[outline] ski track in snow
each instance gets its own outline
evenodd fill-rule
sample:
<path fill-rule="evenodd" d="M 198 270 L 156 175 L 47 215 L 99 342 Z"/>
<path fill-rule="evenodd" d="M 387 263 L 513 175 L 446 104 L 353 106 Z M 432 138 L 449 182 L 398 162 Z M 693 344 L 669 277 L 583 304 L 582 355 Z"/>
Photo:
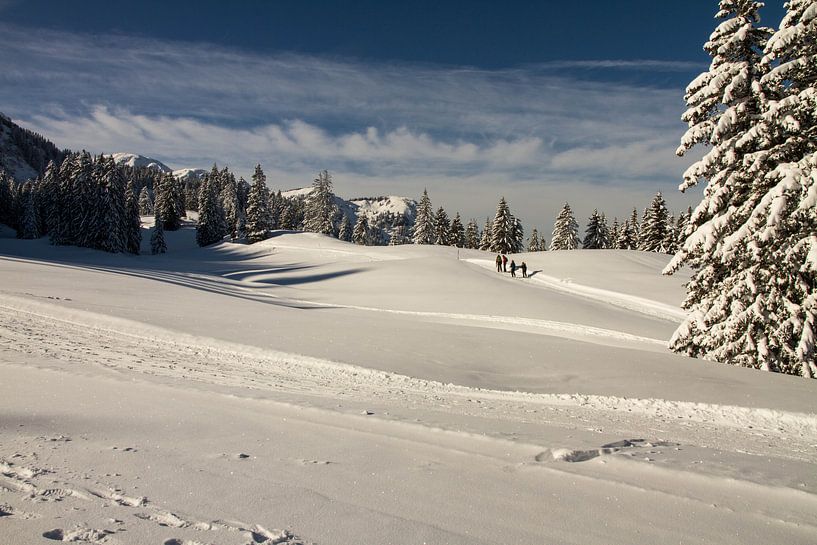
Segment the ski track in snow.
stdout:
<path fill-rule="evenodd" d="M 677 307 L 641 297 L 570 282 L 555 277 L 538 273 L 534 276 L 526 279 L 532 283 L 541 285 L 547 288 L 564 293 L 606 303 L 615 306 L 649 316 L 672 322 L 681 322 L 686 316 L 686 312 Z M 494 270 L 495 263 L 484 259 L 464 259 L 463 261 L 488 269 Z"/>
<path fill-rule="evenodd" d="M 391 405 L 457 408 L 464 414 L 485 415 L 487 411 L 500 418 L 513 419 L 548 408 L 561 408 L 579 413 L 589 412 L 599 419 L 644 418 L 663 423 L 704 424 L 719 429 L 753 430 L 812 444 L 817 440 L 817 415 L 764 409 L 656 399 L 641 399 L 579 394 L 543 394 L 487 390 L 437 382 L 325 360 L 193 336 L 118 318 L 2 295 L 0 307 L 0 350 L 42 355 L 77 364 L 96 364 L 115 369 L 178 379 L 188 379 L 225 386 Z"/>
<path fill-rule="evenodd" d="M 0 504 L 0 516 L 27 520 L 43 518 L 36 505 L 46 503 L 59 503 L 63 512 L 82 513 L 101 509 L 109 517 L 103 523 L 76 522 L 67 527 L 52 528 L 41 533 L 46 540 L 95 544 L 122 543 L 117 536 L 132 530 L 133 520 L 185 532 L 209 543 L 216 537 L 214 533 L 230 533 L 237 534 L 231 542 L 243 538 L 244 542 L 269 545 L 280 544 L 303 545 L 304 542 L 287 530 L 268 530 L 261 526 L 236 521 L 212 520 L 199 520 L 181 513 L 168 511 L 152 503 L 149 498 L 142 496 L 128 496 L 117 486 L 88 475 L 50 467 L 46 469 L 37 466 L 39 455 L 34 452 L 28 454 L 16 453 L 8 459 L 0 458 L 0 491 L 15 494 L 16 503 L 30 503 L 33 507 L 30 512 L 8 504 Z M 162 545 L 202 545 L 202 541 L 168 538 Z M 66 518 L 58 515 L 55 520 Z"/>

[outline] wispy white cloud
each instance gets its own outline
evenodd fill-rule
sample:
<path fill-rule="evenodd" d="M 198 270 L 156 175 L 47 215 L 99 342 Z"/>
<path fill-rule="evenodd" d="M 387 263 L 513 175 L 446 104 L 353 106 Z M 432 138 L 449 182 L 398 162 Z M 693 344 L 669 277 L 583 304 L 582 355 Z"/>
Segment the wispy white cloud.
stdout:
<path fill-rule="evenodd" d="M 678 119 L 682 106 L 680 89 L 664 89 L 570 75 L 571 69 L 678 71 L 693 68 L 663 61 L 597 61 L 557 63 L 504 71 L 487 71 L 426 66 L 364 63 L 287 54 L 263 55 L 208 45 L 149 40 L 131 36 L 88 36 L 0 26 L 0 103 L 5 111 L 64 146 L 95 151 L 133 151 L 156 157 L 175 167 L 205 166 L 216 160 L 246 174 L 259 161 L 286 187 L 307 183 L 320 167 L 335 170 L 339 189 L 358 194 L 368 190 L 417 196 L 425 185 L 469 216 L 491 212 L 499 193 L 519 199 L 516 210 L 523 218 L 542 215 L 547 204 L 570 199 L 581 217 L 598 205 L 619 216 L 634 203 L 642 208 L 655 190 L 662 189 L 676 208 L 687 205 L 689 197 L 675 197 L 675 188 L 686 163 L 673 153 L 683 128 Z"/>
<path fill-rule="evenodd" d="M 626 60 L 608 59 L 598 60 L 574 60 L 552 61 L 534 65 L 542 69 L 567 69 L 571 68 L 594 69 L 607 69 L 638 70 L 660 72 L 686 72 L 706 69 L 706 65 L 698 62 L 684 61 L 676 61 L 645 59 L 630 59 Z"/>

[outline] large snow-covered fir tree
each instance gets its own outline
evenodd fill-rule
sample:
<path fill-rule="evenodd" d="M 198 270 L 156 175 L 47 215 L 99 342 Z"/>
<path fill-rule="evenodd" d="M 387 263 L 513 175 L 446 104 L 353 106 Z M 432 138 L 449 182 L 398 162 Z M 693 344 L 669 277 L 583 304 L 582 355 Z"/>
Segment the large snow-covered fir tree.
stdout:
<path fill-rule="evenodd" d="M 198 202 L 199 218 L 196 230 L 196 241 L 199 246 L 206 246 L 221 241 L 227 232 L 228 227 L 224 209 L 218 193 L 218 180 L 216 176 L 205 176 L 199 188 L 199 198 Z"/>
<path fill-rule="evenodd" d="M 35 204 L 35 191 L 32 183 L 30 181 L 25 183 L 21 194 L 22 206 L 22 215 L 18 229 L 18 237 L 24 239 L 34 239 L 39 238 L 40 234 L 39 227 L 39 222 L 37 214 L 37 210 Z"/>
<path fill-rule="evenodd" d="M 350 220 L 348 215 L 343 214 L 341 222 L 339 228 L 338 239 L 342 241 L 350 242 L 352 238 L 353 227 Z"/>
<path fill-rule="evenodd" d="M 304 211 L 305 213 L 305 223 L 304 228 L 307 231 L 328 235 L 332 235 L 334 231 L 334 223 L 337 212 L 337 207 L 334 201 L 334 195 L 332 191 L 332 181 L 331 176 L 327 170 L 323 170 L 313 182 L 312 189 L 306 198 Z"/>
<path fill-rule="evenodd" d="M 470 219 L 465 229 L 465 247 L 471 249 L 479 249 L 480 243 L 480 237 L 479 228 L 477 223 L 475 219 Z"/>
<path fill-rule="evenodd" d="M 238 193 L 238 184 L 234 175 L 225 168 L 220 175 L 221 179 L 221 189 L 218 195 L 218 204 L 224 217 L 226 234 L 233 240 L 240 238 L 238 233 L 240 224 L 246 212 L 241 206 Z M 197 200 L 200 206 L 201 201 L 201 188 L 204 184 L 206 180 L 202 180 L 199 188 L 199 192 Z M 217 184 L 212 190 L 218 190 Z"/>
<path fill-rule="evenodd" d="M 457 212 L 450 225 L 450 244 L 457 247 L 462 248 L 466 247 L 466 237 L 465 228 L 462 223 L 461 217 L 459 212 Z"/>
<path fill-rule="evenodd" d="M 607 235 L 603 220 L 603 215 L 599 213 L 595 208 L 589 219 L 583 242 L 583 249 L 603 249 L 608 247 Z"/>
<path fill-rule="evenodd" d="M 632 250 L 637 248 L 638 243 L 636 235 L 631 224 L 631 220 L 625 220 L 623 224 L 618 229 L 618 235 L 615 241 L 615 249 Z"/>
<path fill-rule="evenodd" d="M 181 226 L 181 221 L 183 209 L 180 205 L 184 200 L 181 184 L 172 174 L 169 173 L 155 180 L 154 191 L 154 213 L 162 218 L 164 223 L 163 230 L 173 231 L 178 230 Z"/>
<path fill-rule="evenodd" d="M 537 228 L 534 227 L 531 233 L 530 237 L 528 241 L 528 252 L 535 252 L 539 251 L 539 247 L 540 243 L 539 236 Z"/>
<path fill-rule="evenodd" d="M 514 253 L 518 249 L 517 230 L 515 220 L 503 195 L 498 203 L 494 219 L 491 228 L 491 242 L 490 251 L 500 253 Z"/>
<path fill-rule="evenodd" d="M 434 216 L 430 199 L 425 188 L 423 194 L 417 208 L 417 212 L 412 233 L 412 242 L 415 244 L 434 244 L 436 239 L 434 227 Z"/>
<path fill-rule="evenodd" d="M 127 234 L 128 218 L 125 200 L 125 183 L 121 171 L 117 166 L 111 156 L 103 156 L 98 159 L 96 166 L 97 198 L 92 214 L 92 227 L 96 232 L 96 239 L 91 246 L 105 251 L 116 253 L 127 251 Z"/>
<path fill-rule="evenodd" d="M 493 229 L 493 224 L 490 218 L 491 217 L 487 217 L 480 240 L 479 249 L 485 251 L 490 251 L 493 249 L 491 247 L 493 235 L 492 231 Z"/>
<path fill-rule="evenodd" d="M 143 186 L 140 191 L 139 196 L 139 209 L 141 215 L 152 215 L 154 212 L 154 206 L 153 201 L 150 196 L 147 186 Z"/>
<path fill-rule="evenodd" d="M 253 182 L 249 191 L 246 218 L 246 228 L 248 241 L 251 243 L 257 242 L 268 238 L 271 228 L 271 214 L 269 208 L 269 192 L 266 183 L 266 177 L 262 169 L 260 164 L 257 164 L 252 178 Z"/>
<path fill-rule="evenodd" d="M 662 192 L 658 192 L 653 199 L 645 211 L 641 225 L 639 235 L 638 249 L 643 251 L 654 252 L 666 252 L 665 241 L 669 227 L 668 222 L 668 211 L 666 207 L 666 203 L 661 193 Z"/>
<path fill-rule="evenodd" d="M 551 250 L 573 250 L 578 248 L 581 242 L 578 235 L 578 225 L 569 204 L 565 203 L 562 209 L 556 219 L 552 235 L 550 247 Z"/>
<path fill-rule="evenodd" d="M 155 255 L 159 254 L 166 253 L 167 249 L 164 233 L 164 222 L 160 214 L 156 214 L 154 220 L 154 228 L 150 238 L 151 250 L 151 254 Z"/>
<path fill-rule="evenodd" d="M 127 183 L 125 204 L 126 212 L 126 252 L 137 255 L 140 254 L 142 237 L 139 199 L 132 180 Z"/>
<path fill-rule="evenodd" d="M 667 227 L 665 231 L 665 235 L 661 245 L 661 251 L 670 254 L 676 253 L 678 246 L 678 225 L 673 215 L 669 214 L 667 221 Z"/>
<path fill-rule="evenodd" d="M 817 260 L 815 174 L 815 91 L 817 43 L 817 7 L 813 1 L 788 1 L 786 14 L 777 33 L 758 26 L 760 2 L 721 0 L 718 15 L 723 20 L 704 47 L 712 58 L 709 71 L 696 78 L 687 89 L 688 109 L 683 118 L 689 125 L 678 152 L 682 154 L 700 142 L 711 149 L 685 173 L 682 191 L 704 180 L 707 184 L 702 202 L 695 208 L 685 230 L 686 239 L 665 272 L 670 274 L 686 263 L 694 269 L 684 306 L 691 312 L 672 337 L 670 346 L 676 351 L 721 362 L 811 377 L 817 376 L 815 357 L 815 264 Z"/>
<path fill-rule="evenodd" d="M 369 245 L 370 239 L 370 232 L 368 220 L 365 214 L 359 214 L 356 221 L 352 234 L 352 242 L 359 245 Z"/>
<path fill-rule="evenodd" d="M 751 332 L 760 340 L 758 354 L 743 354 L 741 363 L 805 377 L 817 378 L 817 355 L 814 348 L 817 335 L 817 61 L 817 2 L 802 0 L 790 0 L 779 30 L 768 40 L 761 63 L 764 73 L 761 80 L 769 100 L 763 103 L 763 114 L 756 128 L 746 137 L 751 143 L 758 134 L 758 151 L 747 156 L 750 172 L 755 174 L 753 190 L 739 217 L 749 217 L 724 243 L 724 252 L 730 254 L 748 236 L 750 262 L 746 270 L 747 283 L 755 285 L 769 277 L 772 281 L 755 298 L 753 306 L 732 319 L 746 321 L 755 312 L 762 312 L 769 317 L 761 334 Z"/>
<path fill-rule="evenodd" d="M 443 207 L 439 207 L 434 218 L 434 244 L 448 246 L 446 245 L 451 245 L 451 225 L 446 212 Z"/>

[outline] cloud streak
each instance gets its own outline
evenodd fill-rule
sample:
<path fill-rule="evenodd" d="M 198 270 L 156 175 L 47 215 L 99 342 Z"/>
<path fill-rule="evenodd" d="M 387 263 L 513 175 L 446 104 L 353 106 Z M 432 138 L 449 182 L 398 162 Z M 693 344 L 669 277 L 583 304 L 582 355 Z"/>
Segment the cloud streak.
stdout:
<path fill-rule="evenodd" d="M 491 212 L 499 193 L 517 195 L 519 215 L 542 215 L 542 202 L 569 195 L 580 216 L 598 206 L 629 206 L 624 199 L 643 207 L 653 191 L 660 189 L 671 197 L 686 163 L 672 154 L 684 127 L 677 120 L 682 107 L 680 90 L 645 87 L 621 82 L 571 77 L 571 68 L 583 70 L 696 71 L 700 68 L 663 61 L 598 61 L 554 63 L 510 70 L 488 71 L 416 65 L 373 64 L 288 54 L 263 55 L 209 45 L 150 40 L 131 36 L 86 36 L 0 25 L 0 102 L 7 113 L 65 146 L 101 152 L 132 151 L 152 156 L 174 166 L 206 166 L 215 160 L 247 175 L 255 162 L 262 162 L 285 187 L 306 184 L 320 167 L 335 170 L 339 188 L 361 194 L 370 189 L 417 196 L 425 185 L 470 216 Z M 686 206 L 688 199 L 669 199 L 677 207 Z M 596 202 L 601 192 L 609 195 L 605 202 Z M 608 210 L 608 215 L 623 215 L 623 210 Z"/>

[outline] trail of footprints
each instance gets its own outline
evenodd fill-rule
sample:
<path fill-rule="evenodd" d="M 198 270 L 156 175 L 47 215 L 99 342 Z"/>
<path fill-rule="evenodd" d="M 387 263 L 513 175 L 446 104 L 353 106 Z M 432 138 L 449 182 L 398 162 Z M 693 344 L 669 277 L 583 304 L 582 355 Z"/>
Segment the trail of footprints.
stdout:
<path fill-rule="evenodd" d="M 194 520 L 189 517 L 154 507 L 147 497 L 126 495 L 119 488 L 88 488 L 71 486 L 54 478 L 54 472 L 21 463 L 25 456 L 17 454 L 8 459 L 0 458 L 0 521 L 6 517 L 25 520 L 42 519 L 43 515 L 36 513 L 36 506 L 31 513 L 11 504 L 72 501 L 89 502 L 102 502 L 128 510 L 133 524 L 145 521 L 170 529 L 184 529 L 202 533 L 199 539 L 190 540 L 172 537 L 162 541 L 156 545 L 209 545 L 216 536 L 207 533 L 224 531 L 234 533 L 234 538 L 227 538 L 230 543 L 241 543 L 245 545 L 273 545 L 277 544 L 304 545 L 303 541 L 288 530 L 269 530 L 259 525 L 249 525 L 241 522 L 216 520 L 208 522 Z M 117 535 L 128 530 L 128 515 L 121 519 L 109 518 L 102 529 L 79 521 L 70 527 L 52 528 L 40 531 L 43 538 L 54 541 L 107 545 L 115 545 L 126 542 L 116 539 Z M 82 506 L 66 506 L 62 511 L 78 513 L 84 511 Z M 41 481 L 49 481 L 48 486 Z"/>

